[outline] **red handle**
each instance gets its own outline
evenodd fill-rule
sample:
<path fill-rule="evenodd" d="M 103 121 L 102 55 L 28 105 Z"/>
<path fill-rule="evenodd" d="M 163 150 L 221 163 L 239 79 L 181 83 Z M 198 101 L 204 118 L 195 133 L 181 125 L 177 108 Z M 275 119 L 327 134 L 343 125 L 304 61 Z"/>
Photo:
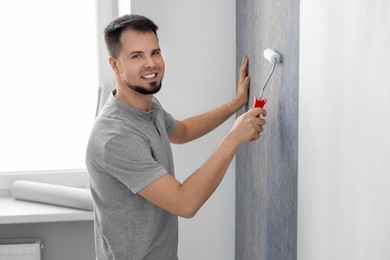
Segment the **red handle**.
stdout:
<path fill-rule="evenodd" d="M 267 99 L 266 98 L 259 100 L 255 97 L 257 96 L 254 96 L 254 102 L 252 107 L 255 108 L 255 107 L 259 107 L 263 108 L 266 103 L 267 103 Z"/>
<path fill-rule="evenodd" d="M 261 107 L 262 109 L 267 102 L 267 99 L 266 98 L 259 100 L 255 97 L 257 96 L 254 96 L 254 102 L 252 108 Z M 254 139 L 250 140 L 252 141 L 256 140 Z"/>

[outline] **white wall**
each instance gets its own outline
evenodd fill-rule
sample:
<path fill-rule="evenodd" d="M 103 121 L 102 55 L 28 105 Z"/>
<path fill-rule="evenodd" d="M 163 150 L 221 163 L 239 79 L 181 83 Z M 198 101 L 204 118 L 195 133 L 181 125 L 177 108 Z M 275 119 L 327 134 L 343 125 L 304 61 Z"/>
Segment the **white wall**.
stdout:
<path fill-rule="evenodd" d="M 234 96 L 236 83 L 235 58 L 235 0 L 198 1 L 182 0 L 151 0 L 147 1 L 139 0 L 133 0 L 131 4 L 132 13 L 145 15 L 153 20 L 160 28 L 158 32 L 161 46 L 166 65 L 166 73 L 163 82 L 163 87 L 158 97 L 164 108 L 177 118 L 181 119 L 204 112 L 228 101 Z M 235 241 L 235 179 L 233 162 L 219 188 L 193 219 L 179 219 L 179 258 L 187 260 L 211 259 L 218 260 L 225 260 L 234 259 Z M 231 128 L 235 118 L 231 118 L 228 122 L 207 136 L 197 141 L 187 144 L 173 147 L 176 175 L 179 180 L 183 181 L 194 171 L 204 163 L 223 136 Z"/>
<path fill-rule="evenodd" d="M 390 2 L 386 0 L 301 0 L 300 51 L 299 173 L 298 197 L 298 259 L 303 260 L 350 260 L 381 260 L 390 259 L 390 67 Z"/>
<path fill-rule="evenodd" d="M 28 223 L 6 224 L 0 224 L 0 239 L 8 240 L 12 238 L 40 238 L 43 244 L 42 259 L 49 260 L 95 260 L 96 258 L 95 254 L 94 233 L 93 220 L 89 221 L 78 221 L 56 222 Z M 2 256 L 1 259 L 5 259 Z"/>

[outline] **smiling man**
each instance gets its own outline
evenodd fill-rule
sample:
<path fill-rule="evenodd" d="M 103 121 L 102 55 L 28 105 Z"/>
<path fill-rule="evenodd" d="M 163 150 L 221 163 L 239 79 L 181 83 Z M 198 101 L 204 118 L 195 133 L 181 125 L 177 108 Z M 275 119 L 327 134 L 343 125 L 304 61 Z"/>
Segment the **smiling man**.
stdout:
<path fill-rule="evenodd" d="M 177 216 L 192 218 L 219 185 L 239 146 L 248 141 L 258 139 L 265 123 L 263 117 L 267 113 L 261 108 L 254 108 L 239 117 L 232 128 L 215 149 L 206 162 L 181 184 L 175 177 L 173 159 L 170 143 L 186 143 L 207 134 L 237 112 L 247 101 L 249 78 L 247 74 L 248 58 L 244 57 L 240 72 L 237 94 L 233 100 L 206 113 L 183 120 L 176 120 L 164 110 L 153 95 L 161 89 L 165 66 L 156 32 L 158 27 L 146 17 L 137 15 L 126 15 L 113 21 L 105 28 L 105 41 L 110 55 L 109 60 L 116 82 L 116 87 L 97 118 L 91 133 L 87 149 L 86 163 L 90 178 L 90 186 L 94 201 L 95 236 L 97 260 L 117 259 L 172 260 L 177 259 L 178 230 Z"/>

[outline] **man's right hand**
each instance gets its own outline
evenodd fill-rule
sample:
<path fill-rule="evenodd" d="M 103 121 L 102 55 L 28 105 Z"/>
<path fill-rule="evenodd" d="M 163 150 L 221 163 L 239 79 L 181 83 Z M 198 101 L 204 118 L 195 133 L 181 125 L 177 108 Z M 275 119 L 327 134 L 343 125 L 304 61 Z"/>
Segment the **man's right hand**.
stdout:
<path fill-rule="evenodd" d="M 237 118 L 232 128 L 229 132 L 229 136 L 234 138 L 238 143 L 240 145 L 244 143 L 249 141 L 256 140 L 260 137 L 261 132 L 263 131 L 263 127 L 266 123 L 265 119 L 262 117 L 266 116 L 266 111 L 262 108 L 253 108 L 248 111 Z"/>

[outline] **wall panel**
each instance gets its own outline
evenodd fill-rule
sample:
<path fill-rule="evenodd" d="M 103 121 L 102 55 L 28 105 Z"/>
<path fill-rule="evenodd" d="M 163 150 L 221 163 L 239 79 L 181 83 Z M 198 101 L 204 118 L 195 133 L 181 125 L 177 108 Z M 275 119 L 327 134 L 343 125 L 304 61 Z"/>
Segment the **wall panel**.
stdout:
<path fill-rule="evenodd" d="M 236 20 L 237 70 L 244 53 L 250 58 L 249 75 L 251 77 L 250 100 L 246 110 L 253 104 L 253 95 L 259 95 L 262 86 L 273 65 L 263 57 L 263 51 L 267 48 L 274 49 L 282 55 L 282 63 L 278 64 L 272 77 L 263 95 L 269 100 L 265 107 L 268 113 L 266 117 L 267 124 L 260 140 L 245 145 L 240 148 L 236 158 L 236 259 L 297 259 L 297 173 L 298 151 L 298 92 L 299 38 L 299 1 L 276 0 L 270 1 L 241 0 L 236 2 Z"/>

